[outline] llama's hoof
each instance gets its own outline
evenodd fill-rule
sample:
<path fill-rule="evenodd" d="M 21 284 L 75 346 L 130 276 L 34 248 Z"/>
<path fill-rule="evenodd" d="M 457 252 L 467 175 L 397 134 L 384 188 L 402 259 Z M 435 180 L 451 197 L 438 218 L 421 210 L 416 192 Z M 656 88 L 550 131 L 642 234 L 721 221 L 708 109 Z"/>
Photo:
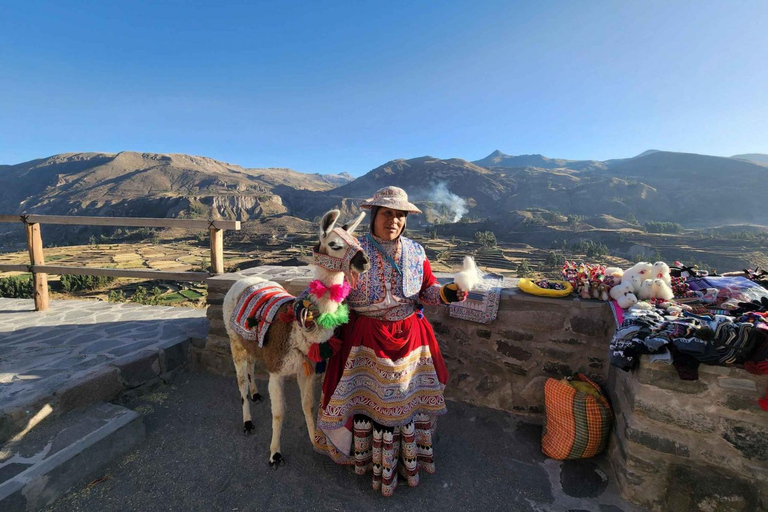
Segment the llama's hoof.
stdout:
<path fill-rule="evenodd" d="M 244 423 L 243 428 L 243 432 L 246 436 L 250 435 L 255 431 L 255 427 L 251 420 L 249 420 Z"/>
<path fill-rule="evenodd" d="M 279 466 L 283 465 L 285 461 L 284 460 L 282 456 L 279 452 L 276 452 L 270 459 L 269 466 L 274 470 L 278 470 Z"/>
<path fill-rule="evenodd" d="M 251 400 L 256 403 L 260 403 L 263 402 L 263 396 L 258 393 L 256 393 L 251 396 Z"/>

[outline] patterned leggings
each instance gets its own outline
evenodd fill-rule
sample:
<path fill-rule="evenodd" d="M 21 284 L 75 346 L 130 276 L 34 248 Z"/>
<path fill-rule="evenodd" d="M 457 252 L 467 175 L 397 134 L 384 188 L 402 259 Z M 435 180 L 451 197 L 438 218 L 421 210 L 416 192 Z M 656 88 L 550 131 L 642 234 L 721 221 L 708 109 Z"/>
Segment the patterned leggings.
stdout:
<path fill-rule="evenodd" d="M 407 425 L 389 427 L 378 424 L 366 416 L 358 415 L 354 416 L 354 438 L 355 472 L 361 476 L 370 470 L 373 471 L 373 490 L 380 490 L 384 496 L 391 496 L 397 486 L 398 474 L 407 480 L 408 486 L 415 487 L 419 482 L 419 468 L 431 474 L 435 472 L 432 444 L 432 436 L 435 426 L 435 419 L 425 414 L 419 414 Z"/>

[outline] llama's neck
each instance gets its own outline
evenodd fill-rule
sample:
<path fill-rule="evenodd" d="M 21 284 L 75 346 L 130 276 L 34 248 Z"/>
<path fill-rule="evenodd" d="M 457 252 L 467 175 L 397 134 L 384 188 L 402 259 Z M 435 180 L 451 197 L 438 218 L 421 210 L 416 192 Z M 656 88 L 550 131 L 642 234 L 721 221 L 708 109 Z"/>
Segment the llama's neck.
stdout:
<path fill-rule="evenodd" d="M 319 267 L 315 267 L 315 279 L 319 280 L 327 287 L 334 285 L 342 285 L 344 281 L 344 274 L 341 272 L 333 272 Z M 339 303 L 332 300 L 331 301 L 330 294 L 327 294 L 322 297 L 316 299 L 316 305 L 320 314 L 327 313 L 335 313 L 339 306 Z"/>

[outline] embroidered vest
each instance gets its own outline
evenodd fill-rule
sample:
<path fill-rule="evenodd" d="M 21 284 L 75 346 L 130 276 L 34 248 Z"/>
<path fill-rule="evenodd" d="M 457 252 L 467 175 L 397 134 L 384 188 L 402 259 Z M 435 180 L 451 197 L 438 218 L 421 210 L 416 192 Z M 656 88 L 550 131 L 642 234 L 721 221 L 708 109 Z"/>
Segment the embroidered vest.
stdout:
<path fill-rule="evenodd" d="M 370 270 L 359 277 L 356 288 L 352 289 L 347 299 L 347 304 L 352 308 L 366 306 L 384 301 L 386 297 L 385 276 L 385 267 L 391 267 L 390 263 L 379 252 L 366 235 L 357 239 L 362 249 L 369 257 L 371 264 Z M 402 258 L 397 262 L 403 272 L 401 297 L 417 300 L 424 279 L 423 270 L 426 257 L 423 247 L 416 242 L 400 236 Z M 392 268 L 389 275 L 397 275 L 397 271 Z M 393 295 L 401 295 L 393 289 Z"/>

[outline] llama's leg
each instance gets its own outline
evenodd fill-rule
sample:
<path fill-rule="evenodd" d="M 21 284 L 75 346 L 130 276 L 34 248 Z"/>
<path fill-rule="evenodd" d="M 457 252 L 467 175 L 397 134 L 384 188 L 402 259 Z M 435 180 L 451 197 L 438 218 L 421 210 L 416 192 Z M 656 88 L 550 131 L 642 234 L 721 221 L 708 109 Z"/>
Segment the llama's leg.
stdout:
<path fill-rule="evenodd" d="M 280 450 L 280 441 L 282 425 L 284 418 L 285 410 L 284 389 L 284 377 L 270 373 L 269 384 L 268 386 L 271 404 L 272 418 L 272 438 L 270 448 L 270 452 L 269 465 L 275 469 L 284 462 Z"/>
<path fill-rule="evenodd" d="M 243 418 L 243 430 L 244 434 L 249 435 L 253 432 L 255 428 L 252 421 L 250 408 L 250 404 L 248 400 L 248 369 L 249 363 L 246 350 L 237 342 L 231 342 L 231 349 L 237 376 L 237 382 L 241 397 L 242 412 Z"/>
<path fill-rule="evenodd" d="M 256 358 L 248 354 L 248 380 L 250 388 L 250 397 L 253 402 L 260 403 L 263 401 L 263 396 L 259 394 L 258 389 L 255 378 L 255 370 Z"/>
<path fill-rule="evenodd" d="M 297 374 L 297 378 L 301 395 L 301 401 L 310 440 L 310 441 L 314 446 L 315 422 L 315 418 L 312 411 L 314 400 L 315 378 L 315 374 L 313 373 L 308 376 L 306 375 L 302 365 L 302 367 Z"/>

